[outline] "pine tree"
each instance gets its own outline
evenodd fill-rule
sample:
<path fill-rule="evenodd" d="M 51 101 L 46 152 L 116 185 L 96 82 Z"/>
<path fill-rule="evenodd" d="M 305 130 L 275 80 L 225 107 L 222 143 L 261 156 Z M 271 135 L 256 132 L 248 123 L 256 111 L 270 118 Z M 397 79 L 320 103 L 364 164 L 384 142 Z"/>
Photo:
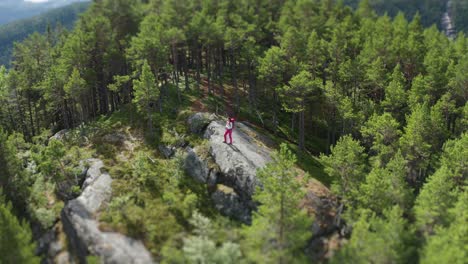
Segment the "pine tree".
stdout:
<path fill-rule="evenodd" d="M 283 86 L 280 90 L 280 96 L 284 107 L 286 111 L 294 113 L 299 113 L 299 136 L 298 145 L 300 150 L 304 150 L 305 146 L 305 120 L 306 102 L 314 93 L 317 94 L 320 92 L 321 85 L 321 81 L 314 79 L 310 73 L 306 71 L 302 71 L 296 75 L 289 81 L 289 85 Z"/>
<path fill-rule="evenodd" d="M 360 145 L 359 141 L 354 140 L 351 136 L 347 135 L 340 138 L 335 146 L 331 147 L 331 153 L 329 156 L 321 155 L 320 160 L 324 166 L 324 170 L 332 179 L 332 190 L 338 195 L 347 203 L 351 204 L 355 203 L 359 195 L 359 186 L 364 181 L 366 173 L 366 155 L 364 152 L 364 148 Z"/>
<path fill-rule="evenodd" d="M 276 134 L 276 132 L 278 117 L 277 118 L 278 111 L 277 107 L 278 99 L 278 95 L 277 91 L 284 83 L 288 69 L 287 60 L 285 51 L 278 47 L 272 47 L 266 52 L 264 57 L 260 59 L 259 71 L 260 77 L 270 88 L 272 93 L 272 97 L 273 125 L 274 130 Z"/>
<path fill-rule="evenodd" d="M 459 139 L 447 142 L 444 148 L 444 152 L 441 158 L 441 166 L 434 174 L 430 176 L 427 182 L 423 187 L 416 200 L 414 208 L 416 219 L 416 226 L 426 234 L 433 234 L 438 226 L 447 226 L 452 221 L 447 211 L 452 208 L 461 191 L 460 187 L 466 185 L 467 181 L 466 175 L 468 175 L 468 168 L 466 160 L 466 152 L 468 141 L 468 135 L 465 134 Z"/>
<path fill-rule="evenodd" d="M 402 133 L 400 130 L 398 121 L 393 118 L 390 113 L 385 113 L 381 115 L 375 114 L 371 116 L 361 129 L 361 133 L 365 144 L 370 147 L 371 155 L 370 159 L 373 163 L 375 167 L 382 167 L 386 165 L 389 160 L 393 157 L 398 147 L 398 140 Z"/>
<path fill-rule="evenodd" d="M 194 235 L 188 237 L 183 240 L 184 244 L 182 249 L 184 256 L 189 263 L 209 263 L 224 264 L 222 263 L 232 264 L 239 263 L 242 258 L 242 254 L 239 245 L 229 241 L 222 243 L 222 245 L 218 247 L 213 239 L 214 233 L 214 229 L 213 225 L 209 219 L 197 212 L 195 212 L 189 222 L 194 226 Z"/>
<path fill-rule="evenodd" d="M 279 153 L 273 154 L 273 162 L 268 164 L 264 169 L 258 171 L 257 175 L 261 182 L 261 187 L 259 187 L 254 195 L 254 200 L 259 203 L 258 211 L 253 214 L 252 226 L 246 226 L 244 230 L 245 240 L 243 244 L 244 251 L 249 259 L 254 262 L 275 263 L 289 263 L 297 261 L 304 261 L 303 248 L 311 235 L 309 228 L 312 224 L 312 220 L 305 211 L 299 208 L 299 203 L 304 197 L 303 187 L 300 181 L 297 177 L 298 173 L 295 168 L 296 159 L 286 145 L 282 143 Z"/>
<path fill-rule="evenodd" d="M 360 194 L 359 198 L 360 202 L 360 208 L 368 208 L 380 215 L 382 215 L 385 210 L 389 210 L 395 205 L 399 206 L 403 211 L 409 209 L 411 204 L 411 191 L 406 182 L 406 176 L 405 161 L 400 153 L 397 153 L 395 157 L 389 162 L 385 168 L 373 168 L 369 175 L 367 176 L 365 182 L 360 187 Z"/>
<path fill-rule="evenodd" d="M 385 99 L 382 103 L 382 105 L 386 111 L 392 113 L 395 118 L 402 123 L 404 120 L 404 116 L 407 98 L 407 96 L 404 88 L 405 84 L 405 80 L 403 74 L 402 74 L 400 65 L 398 64 L 394 69 L 390 83 L 385 90 Z"/>
<path fill-rule="evenodd" d="M 32 241 L 32 235 L 28 225 L 25 223 L 20 223 L 18 219 L 11 212 L 12 208 L 11 204 L 4 202 L 4 198 L 0 196 L 0 247 L 1 263 L 40 263 L 39 258 L 35 256 L 35 245 Z"/>
<path fill-rule="evenodd" d="M 86 107 L 86 100 L 85 96 L 86 88 L 86 83 L 84 79 L 82 79 L 78 69 L 74 68 L 68 80 L 63 89 L 66 95 L 67 100 L 71 102 L 74 112 L 80 113 L 78 119 L 82 122 L 88 119 L 88 115 Z M 75 107 L 80 107 L 79 111 Z"/>
<path fill-rule="evenodd" d="M 468 228 L 466 224 L 468 221 L 468 192 L 466 191 L 460 194 L 454 208 L 450 209 L 448 213 L 452 217 L 448 227 L 437 227 L 433 236 L 429 237 L 422 251 L 421 263 L 425 264 L 448 263 L 465 263 L 468 258 L 467 248 L 468 242 Z"/>
<path fill-rule="evenodd" d="M 143 65 L 141 70 L 141 74 L 139 80 L 133 80 L 134 90 L 134 97 L 133 101 L 137 106 L 138 111 L 145 114 L 148 121 L 148 128 L 152 136 L 153 134 L 153 125 L 152 104 L 155 104 L 159 97 L 160 92 L 157 86 L 155 78 L 153 74 L 147 61 L 145 61 Z"/>
<path fill-rule="evenodd" d="M 368 210 L 363 210 L 359 219 L 353 226 L 353 233 L 351 238 L 347 244 L 332 258 L 331 263 L 409 263 L 413 261 L 414 251 L 412 237 L 412 232 L 408 225 L 408 221 L 402 217 L 403 211 L 397 206 L 385 211 L 383 217 L 380 217 Z"/>
<path fill-rule="evenodd" d="M 429 141 L 432 132 L 431 129 L 430 113 L 427 104 L 415 106 L 410 116 L 407 116 L 407 126 L 405 127 L 405 131 L 399 142 L 401 147 L 402 153 L 407 161 L 408 171 L 408 181 L 415 187 L 419 188 L 427 175 L 427 171 L 429 167 L 431 159 L 431 150 L 432 146 Z"/>

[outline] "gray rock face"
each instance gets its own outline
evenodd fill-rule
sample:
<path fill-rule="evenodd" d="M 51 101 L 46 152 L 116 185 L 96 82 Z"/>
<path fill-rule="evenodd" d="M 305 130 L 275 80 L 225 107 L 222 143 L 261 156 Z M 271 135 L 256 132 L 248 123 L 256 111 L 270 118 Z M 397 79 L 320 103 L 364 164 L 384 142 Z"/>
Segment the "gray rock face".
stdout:
<path fill-rule="evenodd" d="M 201 159 L 194 149 L 193 149 L 189 147 L 185 150 L 187 151 L 187 155 L 184 161 L 184 165 L 185 169 L 189 175 L 190 175 L 196 180 L 201 183 L 208 183 L 209 171 L 207 163 L 207 162 Z"/>
<path fill-rule="evenodd" d="M 233 133 L 233 145 L 223 144 L 225 128 L 223 121 L 214 121 L 210 123 L 205 132 L 204 137 L 208 139 L 210 144 L 210 154 L 220 169 L 221 176 L 218 180 L 218 182 L 233 188 L 242 199 L 250 199 L 258 183 L 256 176 L 257 169 L 264 167 L 271 159 L 269 150 L 259 141 L 255 140 L 255 131 L 246 126 L 241 123 L 236 123 Z"/>
<path fill-rule="evenodd" d="M 166 158 L 170 158 L 175 155 L 176 148 L 172 146 L 159 145 L 158 148 L 159 152 Z"/>
<path fill-rule="evenodd" d="M 216 119 L 216 117 L 214 114 L 202 113 L 197 113 L 189 117 L 188 121 L 188 125 L 191 133 L 198 134 L 202 134 L 203 132 L 210 122 Z"/>
<path fill-rule="evenodd" d="M 190 128 L 192 132 L 201 134 L 200 127 L 206 127 L 202 136 L 208 140 L 208 150 L 200 151 L 198 146 L 194 149 L 186 148 L 185 168 L 186 172 L 198 181 L 213 186 L 218 184 L 224 188 L 215 188 L 211 195 L 217 209 L 223 214 L 234 218 L 246 223 L 250 223 L 251 219 L 251 212 L 255 207 L 251 198 L 258 184 L 256 176 L 257 169 L 261 168 L 267 164 L 271 159 L 269 155 L 270 151 L 265 145 L 259 134 L 248 126 L 241 123 L 236 123 L 233 133 L 233 145 L 223 144 L 225 129 L 225 122 L 217 120 L 208 123 L 207 126 L 197 126 L 194 129 Z M 213 120 L 213 115 L 207 118 L 207 114 L 198 113 L 189 118 L 189 124 L 193 124 L 193 120 Z M 202 155 L 198 152 L 209 152 Z"/>
<path fill-rule="evenodd" d="M 61 214 L 64 230 L 67 234 L 72 249 L 81 262 L 85 263 L 86 256 L 90 254 L 99 256 L 104 263 L 153 263 L 151 256 L 142 243 L 118 233 L 106 232 L 99 231 L 99 223 L 95 218 L 101 208 L 110 199 L 112 190 L 111 187 L 112 179 L 108 173 L 101 171 L 104 165 L 102 161 L 97 159 L 91 159 L 86 161 L 90 166 L 87 172 L 82 194 L 77 198 L 71 201 L 66 205 Z"/>
<path fill-rule="evenodd" d="M 54 135 L 48 140 L 50 140 L 54 139 L 55 140 L 62 140 L 67 137 L 66 136 L 69 130 L 68 129 L 65 129 L 61 130 Z"/>
<path fill-rule="evenodd" d="M 221 187 L 218 186 L 217 190 L 211 194 L 211 198 L 213 199 L 216 209 L 222 213 L 222 214 L 230 216 L 235 218 L 244 223 L 251 224 L 251 209 L 246 203 L 242 201 L 238 195 L 232 190 L 232 191 L 227 187 L 221 185 Z"/>
<path fill-rule="evenodd" d="M 107 143 L 117 145 L 122 145 L 125 140 L 127 140 L 127 136 L 123 133 L 119 132 L 115 132 L 115 133 L 108 134 L 103 137 L 102 140 Z"/>

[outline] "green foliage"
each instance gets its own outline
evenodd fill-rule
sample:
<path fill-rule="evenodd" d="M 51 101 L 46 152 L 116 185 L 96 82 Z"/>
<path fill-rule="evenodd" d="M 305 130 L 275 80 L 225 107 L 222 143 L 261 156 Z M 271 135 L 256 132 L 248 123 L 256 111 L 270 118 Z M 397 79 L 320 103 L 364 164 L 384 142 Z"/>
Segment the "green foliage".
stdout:
<path fill-rule="evenodd" d="M 252 226 L 246 226 L 244 230 L 245 239 L 242 245 L 247 258 L 254 262 L 264 262 L 269 263 L 277 261 L 282 262 L 288 262 L 305 261 L 305 257 L 301 250 L 307 241 L 311 236 L 309 229 L 312 223 L 312 219 L 304 210 L 299 208 L 299 203 L 303 198 L 305 193 L 302 189 L 302 184 L 294 167 L 297 160 L 284 143 L 278 153 L 273 154 L 273 162 L 268 164 L 265 168 L 258 171 L 257 175 L 262 183 L 262 187 L 259 187 L 254 195 L 254 200 L 260 204 L 258 211 L 253 214 Z"/>
<path fill-rule="evenodd" d="M 153 104 L 158 100 L 159 96 L 159 89 L 156 84 L 155 78 L 153 74 L 147 61 L 145 60 L 141 71 L 141 75 L 139 80 L 134 80 L 133 84 L 135 91 L 135 96 L 133 101 L 137 106 L 138 111 L 146 113 L 146 117 L 149 123 L 148 124 L 150 131 L 153 131 L 152 116 L 152 110 L 151 104 Z"/>
<path fill-rule="evenodd" d="M 0 26 L 0 65 L 9 65 L 15 41 L 16 42 L 23 41 L 26 37 L 34 32 L 45 33 L 49 30 L 55 30 L 50 27 L 57 27 L 57 30 L 71 29 L 78 18 L 80 13 L 84 12 L 89 7 L 89 3 L 74 3 L 74 4 L 52 10 L 35 17 L 16 21 Z"/>
<path fill-rule="evenodd" d="M 391 16 L 396 16 L 399 12 L 403 12 L 408 20 L 410 19 L 418 13 L 422 15 L 422 23 L 426 26 L 430 26 L 433 24 L 438 24 L 440 27 L 440 22 L 442 15 L 446 10 L 446 3 L 442 1 L 432 0 L 414 0 L 410 1 L 398 0 L 388 0 L 384 1 L 378 0 L 370 0 L 366 1 L 358 0 L 345 0 L 344 2 L 354 7 L 358 6 L 358 3 L 364 2 L 368 2 L 368 5 L 380 15 L 387 14 Z"/>
<path fill-rule="evenodd" d="M 185 228 L 187 219 L 191 216 L 193 211 L 201 204 L 201 199 L 189 189 L 184 186 L 184 175 L 180 162 L 177 158 L 172 160 L 158 160 L 148 151 L 139 151 L 132 160 L 127 163 L 120 164 L 110 172 L 116 179 L 113 184 L 113 197 L 108 208 L 100 218 L 111 228 L 143 240 L 145 244 L 155 255 L 159 255 L 162 247 Z"/>
<path fill-rule="evenodd" d="M 466 223 L 468 222 L 468 192 L 466 191 L 460 194 L 454 208 L 451 208 L 448 213 L 450 215 L 451 221 L 448 227 L 437 227 L 434 235 L 428 238 L 427 244 L 424 246 L 422 254 L 421 263 L 464 263 L 468 257 L 467 253 L 468 237 L 468 231 Z"/>
<path fill-rule="evenodd" d="M 199 213 L 195 211 L 189 223 L 194 227 L 193 233 L 194 235 L 184 238 L 182 251 L 187 262 L 192 263 L 227 263 L 231 264 L 238 263 L 241 259 L 242 255 L 239 245 L 228 241 L 223 243 L 218 247 L 213 239 L 214 231 L 210 220 Z"/>
<path fill-rule="evenodd" d="M 360 201 L 360 208 L 367 208 L 375 212 L 379 215 L 382 215 L 385 210 L 390 210 L 395 205 L 399 206 L 402 210 L 408 210 L 411 205 L 411 191 L 406 182 L 406 177 L 405 161 L 400 153 L 396 153 L 398 154 L 389 162 L 385 168 L 374 168 L 366 178 L 365 182 L 360 187 L 360 195 L 358 198 Z"/>
<path fill-rule="evenodd" d="M 5 203 L 4 198 L 0 197 L 0 250 L 1 258 L 0 263 L 39 263 L 39 258 L 35 256 L 35 245 L 32 241 L 32 234 L 26 222 L 21 223 L 12 213 L 12 207 L 10 203 Z"/>
<path fill-rule="evenodd" d="M 331 153 L 329 156 L 321 155 L 320 160 L 324 167 L 324 171 L 333 179 L 332 190 L 343 199 L 348 202 L 351 203 L 355 202 L 359 196 L 359 187 L 365 178 L 367 168 L 365 160 L 367 155 L 364 152 L 364 148 L 360 145 L 359 141 L 354 140 L 351 136 L 347 135 L 340 138 L 336 145 L 331 148 Z"/>
<path fill-rule="evenodd" d="M 47 160 L 38 161 L 41 170 L 47 175 L 54 178 L 58 179 L 62 179 L 67 176 L 66 174 L 64 165 L 62 159 L 65 155 L 65 146 L 61 141 L 57 140 L 51 140 L 48 145 L 44 150 L 41 156 Z"/>
<path fill-rule="evenodd" d="M 407 117 L 407 125 L 404 133 L 400 140 L 400 144 L 403 155 L 407 161 L 409 173 L 408 171 L 408 180 L 414 184 L 419 183 L 425 178 L 428 167 L 430 163 L 432 145 L 431 145 L 429 140 L 431 136 L 432 130 L 430 118 L 430 114 L 427 104 L 419 105 L 413 110 L 412 115 Z"/>
<path fill-rule="evenodd" d="M 306 242 L 310 237 L 310 218 L 297 207 L 304 195 L 292 155 L 282 147 L 274 162 L 258 173 L 264 187 L 253 197 L 259 205 L 252 226 L 243 228 L 244 243 L 239 243 L 236 223 L 225 220 L 214 209 L 209 190 L 184 174 L 181 154 L 172 159 L 158 159 L 156 145 L 204 145 L 203 140 L 187 131 L 185 123 L 189 113 L 203 111 L 229 114 L 260 128 L 261 133 L 274 132 L 272 146 L 298 138 L 298 164 L 316 178 L 328 173 L 325 183 L 332 182 L 332 190 L 338 197 L 348 226 L 355 227 L 348 243 L 337 258 L 343 262 L 416 262 L 417 258 L 400 248 L 417 248 L 425 262 L 433 258 L 427 251 L 443 240 L 441 230 L 452 232 L 453 209 L 466 184 L 466 134 L 468 110 L 467 101 L 467 37 L 462 33 L 452 42 L 434 27 L 425 29 L 445 8 L 445 2 L 433 0 L 401 1 L 363 0 L 356 12 L 344 6 L 339 0 L 235 1 L 104 0 L 93 2 L 72 31 L 48 28 L 45 35 L 35 33 L 14 46 L 13 69 L 0 68 L 0 126 L 4 132 L 0 132 L 0 182 L 16 210 L 45 228 L 54 222 L 63 204 L 58 197 L 66 183 L 77 184 L 77 162 L 93 155 L 103 158 L 113 177 L 113 197 L 107 210 L 100 215 L 104 228 L 120 231 L 142 240 L 159 261 L 174 263 L 195 261 L 221 262 L 220 258 L 256 262 L 304 262 Z M 117 131 L 136 136 L 135 148 L 106 143 L 104 137 Z M 188 220 L 196 209 L 203 213 L 214 230 L 202 236 Z M 49 132 L 69 128 L 64 141 L 49 141 Z M 140 136 L 149 134 L 147 147 L 137 143 Z M 463 257 L 456 242 L 453 246 L 454 258 Z M 423 234 L 417 241 L 407 238 L 416 236 L 412 228 Z M 456 23 L 460 23 L 459 10 L 452 10 Z M 461 0 L 453 0 L 453 4 L 462 11 Z M 311 154 L 327 152 L 319 160 Z M 68 193 L 78 193 L 78 187 L 74 185 Z M 147 120 L 150 132 L 141 130 Z M 243 248 L 240 257 L 238 243 Z"/>
<path fill-rule="evenodd" d="M 384 216 L 380 217 L 370 211 L 366 210 L 362 211 L 360 218 L 353 226 L 353 235 L 346 245 L 339 251 L 337 255 L 333 257 L 331 263 L 407 263 L 411 262 L 414 253 L 414 249 L 411 245 L 412 239 L 412 232 L 408 225 L 408 221 L 402 217 L 402 210 L 396 206 L 384 211 Z"/>
<path fill-rule="evenodd" d="M 278 47 L 272 47 L 266 52 L 264 57 L 260 61 L 259 73 L 261 78 L 265 79 L 265 80 L 274 87 L 271 88 L 275 89 L 279 87 L 283 82 L 284 78 L 284 74 L 286 74 L 288 66 L 286 60 L 286 55 L 285 51 Z"/>
<path fill-rule="evenodd" d="M 376 155 L 370 158 L 376 167 L 385 166 L 390 159 L 394 156 L 398 146 L 398 140 L 402 133 L 400 130 L 398 121 L 393 118 L 390 113 L 385 113 L 382 115 L 375 115 L 371 116 L 361 129 L 361 133 L 367 146 L 370 146 L 371 154 Z"/>
<path fill-rule="evenodd" d="M 461 191 L 457 186 L 462 186 L 466 185 L 466 177 L 467 165 L 465 151 L 468 137 L 465 133 L 461 138 L 455 141 L 450 141 L 445 145 L 444 152 L 442 156 L 441 166 L 434 174 L 430 176 L 427 182 L 422 189 L 416 200 L 414 209 L 416 218 L 416 226 L 426 234 L 432 234 L 437 226 L 446 226 L 452 221 L 448 211 L 454 204 Z"/>
<path fill-rule="evenodd" d="M 283 86 L 280 90 L 280 92 L 285 110 L 289 112 L 301 112 L 305 111 L 305 101 L 315 92 L 316 94 L 319 89 L 320 91 L 321 84 L 319 80 L 314 79 L 310 73 L 306 71 L 302 71 L 294 76 L 292 78 L 287 86 Z"/>
<path fill-rule="evenodd" d="M 407 96 L 404 88 L 405 82 L 404 76 L 402 74 L 400 65 L 398 64 L 394 69 L 391 80 L 389 84 L 385 90 L 385 99 L 382 103 L 382 105 L 387 112 L 393 113 L 396 118 L 400 117 L 399 118 L 400 122 L 403 121 L 403 116 L 400 116 L 403 112 L 406 105 Z"/>

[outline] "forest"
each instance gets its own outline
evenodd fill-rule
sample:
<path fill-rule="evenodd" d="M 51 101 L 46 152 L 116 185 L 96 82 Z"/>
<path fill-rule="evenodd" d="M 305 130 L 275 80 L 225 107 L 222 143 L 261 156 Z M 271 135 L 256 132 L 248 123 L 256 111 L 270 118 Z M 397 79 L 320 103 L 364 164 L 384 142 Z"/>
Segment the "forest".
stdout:
<path fill-rule="evenodd" d="M 76 3 L 50 11 L 32 18 L 17 21 L 2 25 L 0 25 L 0 65 L 4 65 L 8 66 L 10 62 L 14 44 L 14 42 L 20 42 L 26 38 L 31 34 L 35 32 L 44 33 L 48 30 L 70 30 L 78 18 L 80 13 L 84 12 L 88 7 L 90 3 Z"/>
<path fill-rule="evenodd" d="M 371 0 L 360 0 L 355 9 L 333 0 L 95 0 L 77 22 L 73 30 L 49 30 L 42 34 L 35 33 L 14 46 L 10 69 L 0 65 L 0 219 L 0 263 L 39 263 L 48 253 L 38 253 L 38 238 L 63 220 L 63 208 L 83 190 L 76 179 L 85 159 L 99 158 L 112 178 L 112 197 L 99 216 L 99 229 L 122 233 L 143 243 L 156 263 L 464 263 L 468 258 L 468 103 L 468 39 L 462 30 L 451 40 L 434 24 L 442 9 L 423 1 L 432 11 L 427 15 L 408 4 L 406 12 L 382 13 Z M 239 123 L 249 124 L 272 142 L 271 162 L 257 171 L 256 176 L 261 182 L 252 195 L 253 210 L 250 221 L 240 221 L 217 211 L 206 187 L 193 180 L 184 169 L 182 153 L 168 159 L 161 146 L 189 146 L 210 153 L 209 141 L 189 132 L 185 120 L 195 112 L 210 112 L 222 117 L 235 116 Z M 315 233 L 311 228 L 322 216 L 310 213 L 303 204 L 311 181 L 318 181 L 329 189 L 335 207 L 333 229 L 337 246 L 329 246 L 324 254 L 316 254 Z M 133 143 L 115 144 L 108 138 L 118 131 L 126 133 Z M 99 263 L 100 257 L 89 254 L 82 262 Z M 55 140 L 54 133 L 67 130 L 66 140 Z"/>

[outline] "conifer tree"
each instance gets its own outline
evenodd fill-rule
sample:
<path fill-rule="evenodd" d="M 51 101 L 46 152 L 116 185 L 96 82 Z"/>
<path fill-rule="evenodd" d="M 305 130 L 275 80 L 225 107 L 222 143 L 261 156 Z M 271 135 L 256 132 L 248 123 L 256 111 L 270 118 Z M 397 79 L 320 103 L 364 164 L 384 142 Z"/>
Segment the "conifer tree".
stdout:
<path fill-rule="evenodd" d="M 380 217 L 368 210 L 363 210 L 359 219 L 353 226 L 353 234 L 350 240 L 332 259 L 331 263 L 408 263 L 412 261 L 414 256 L 414 250 L 411 230 L 408 225 L 408 221 L 402 217 L 403 211 L 397 206 L 385 211 L 383 217 Z"/>
<path fill-rule="evenodd" d="M 156 103 L 159 98 L 160 92 L 156 82 L 155 78 L 147 61 L 145 61 L 143 65 L 141 70 L 141 74 L 138 80 L 133 81 L 135 96 L 133 101 L 137 106 L 138 111 L 145 114 L 148 121 L 148 128 L 152 136 L 153 134 L 153 115 L 152 106 Z"/>
<path fill-rule="evenodd" d="M 35 245 L 32 241 L 32 235 L 28 225 L 25 223 L 20 223 L 18 219 L 11 213 L 12 207 L 8 202 L 6 205 L 0 191 L 0 247 L 1 263 L 40 263 L 39 258 L 35 256 Z"/>
<path fill-rule="evenodd" d="M 424 246 L 422 253 L 421 263 L 425 264 L 448 263 L 464 263 L 468 257 L 467 244 L 468 246 L 468 230 L 467 226 L 468 218 L 468 193 L 466 190 L 460 194 L 454 208 L 449 209 L 448 213 L 451 217 L 451 220 L 447 227 L 438 226 L 435 230 L 435 234 L 429 237 L 426 244 Z"/>
<path fill-rule="evenodd" d="M 359 195 L 359 187 L 365 178 L 366 172 L 366 164 L 365 160 L 367 155 L 364 152 L 364 148 L 360 145 L 359 141 L 354 140 L 351 136 L 347 135 L 340 138 L 335 146 L 331 147 L 331 153 L 329 156 L 321 155 L 320 159 L 325 168 L 324 170 L 332 179 L 332 190 L 346 202 L 351 204 L 355 203 Z"/>
<path fill-rule="evenodd" d="M 321 84 L 319 80 L 314 79 L 310 73 L 306 71 L 302 71 L 296 75 L 289 81 L 289 85 L 284 86 L 280 89 L 280 93 L 284 108 L 289 112 L 295 113 L 299 113 L 299 137 L 298 144 L 300 150 L 304 150 L 305 146 L 305 120 L 306 102 L 314 93 L 318 94 L 320 90 Z"/>
<path fill-rule="evenodd" d="M 289 263 L 299 261 L 304 261 L 303 248 L 308 239 L 311 237 L 310 228 L 312 220 L 305 211 L 299 208 L 299 204 L 305 194 L 297 172 L 295 168 L 296 159 L 286 145 L 282 144 L 279 152 L 273 155 L 273 162 L 268 164 L 264 169 L 258 171 L 257 175 L 261 182 L 261 187 L 259 187 L 254 195 L 254 200 L 259 203 L 258 211 L 253 214 L 252 226 L 246 226 L 244 230 L 245 240 L 243 244 L 245 253 L 250 260 L 254 262 L 277 263 Z"/>
<path fill-rule="evenodd" d="M 411 205 L 411 191 L 406 181 L 406 176 L 405 161 L 400 153 L 397 153 L 393 159 L 389 162 L 385 168 L 373 168 L 369 175 L 367 176 L 365 182 L 360 187 L 360 207 L 370 209 L 380 215 L 382 215 L 385 210 L 390 209 L 395 205 L 397 205 L 403 210 L 409 209 Z"/>
<path fill-rule="evenodd" d="M 371 155 L 370 159 L 376 167 L 381 167 L 385 166 L 395 153 L 398 147 L 398 140 L 402 133 L 399 128 L 399 123 L 392 117 L 390 113 L 385 113 L 380 115 L 375 114 L 371 116 L 361 129 L 361 133 L 365 144 L 370 147 Z"/>
<path fill-rule="evenodd" d="M 286 59 L 286 55 L 285 51 L 278 47 L 272 47 L 266 52 L 264 57 L 260 59 L 259 71 L 261 79 L 263 79 L 272 91 L 272 100 L 273 104 L 272 108 L 273 112 L 273 127 L 276 134 L 277 121 L 278 121 L 277 115 L 278 111 L 276 105 L 278 101 L 278 95 L 277 91 L 284 83 L 288 71 L 288 67 Z"/>
<path fill-rule="evenodd" d="M 394 69 L 390 83 L 385 90 L 385 99 L 382 103 L 382 105 L 386 111 L 392 113 L 393 115 L 398 121 L 403 122 L 404 120 L 404 116 L 407 98 L 407 96 L 404 88 L 405 84 L 405 80 L 403 74 L 402 74 L 400 65 L 398 64 Z"/>

